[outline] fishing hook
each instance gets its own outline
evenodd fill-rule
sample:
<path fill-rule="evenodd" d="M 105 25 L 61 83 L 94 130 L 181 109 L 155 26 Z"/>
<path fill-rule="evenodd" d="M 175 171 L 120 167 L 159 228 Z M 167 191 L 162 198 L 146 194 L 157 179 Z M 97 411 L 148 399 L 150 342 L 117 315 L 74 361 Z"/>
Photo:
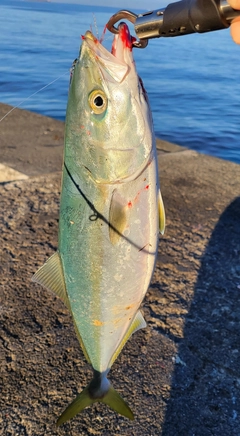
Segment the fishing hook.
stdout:
<path fill-rule="evenodd" d="M 115 25 L 118 21 L 122 19 L 126 19 L 132 23 L 135 24 L 138 15 L 130 11 L 126 10 L 120 10 L 111 17 L 106 25 L 107 29 L 114 34 L 118 34 L 119 30 L 115 27 Z M 133 47 L 140 48 L 145 48 L 148 44 L 148 39 L 143 39 L 145 40 L 139 40 L 133 41 Z"/>

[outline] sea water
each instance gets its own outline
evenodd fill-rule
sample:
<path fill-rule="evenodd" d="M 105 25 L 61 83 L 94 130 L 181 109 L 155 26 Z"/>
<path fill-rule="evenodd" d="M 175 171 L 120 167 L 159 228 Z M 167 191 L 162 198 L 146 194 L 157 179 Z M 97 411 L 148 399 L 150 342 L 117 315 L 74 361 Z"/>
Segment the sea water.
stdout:
<path fill-rule="evenodd" d="M 134 49 L 134 55 L 138 72 L 142 79 L 149 96 L 153 116 L 156 135 L 161 138 L 202 152 L 240 163 L 240 47 L 233 43 L 228 29 L 206 34 L 196 34 L 174 38 L 161 38 L 149 41 L 147 49 Z M 73 4 L 8 0 L 0 0 L 0 101 L 14 106 L 52 81 L 51 85 L 24 102 L 20 107 L 62 120 L 65 118 L 69 79 L 69 70 L 74 59 L 78 56 L 81 37 L 88 29 L 92 29 L 96 36 L 101 36 L 104 26 L 116 9 L 97 6 L 84 6 Z M 105 44 L 110 48 L 113 36 L 108 32 L 105 38 Z M 145 10 L 147 4 L 139 1 L 139 12 Z"/>

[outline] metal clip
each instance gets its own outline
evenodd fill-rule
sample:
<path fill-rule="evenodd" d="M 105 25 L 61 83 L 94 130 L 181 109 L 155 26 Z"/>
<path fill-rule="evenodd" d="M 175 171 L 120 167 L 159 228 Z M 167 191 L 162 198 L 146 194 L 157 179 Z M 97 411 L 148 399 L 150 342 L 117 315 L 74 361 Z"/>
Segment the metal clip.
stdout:
<path fill-rule="evenodd" d="M 136 20 L 139 16 L 130 11 L 126 10 L 120 10 L 111 17 L 106 26 L 109 31 L 115 34 L 118 34 L 118 30 L 115 26 L 115 25 L 118 21 L 122 19 L 126 19 L 132 23 L 135 24 Z M 145 48 L 148 44 L 148 39 L 143 39 L 145 40 L 137 40 L 133 42 L 133 46 L 137 48 Z"/>

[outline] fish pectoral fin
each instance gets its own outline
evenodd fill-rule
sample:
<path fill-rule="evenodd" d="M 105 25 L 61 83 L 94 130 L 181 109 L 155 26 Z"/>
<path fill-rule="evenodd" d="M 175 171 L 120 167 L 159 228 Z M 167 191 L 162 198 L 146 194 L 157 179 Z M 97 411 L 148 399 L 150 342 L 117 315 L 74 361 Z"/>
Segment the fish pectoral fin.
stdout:
<path fill-rule="evenodd" d="M 112 244 L 114 245 L 118 243 L 126 227 L 127 223 L 127 217 L 126 206 L 127 202 L 116 189 L 113 192 L 110 205 L 109 214 L 109 237 Z"/>
<path fill-rule="evenodd" d="M 165 220 L 166 222 L 165 214 L 165 210 L 163 201 L 160 190 L 159 189 L 158 200 L 159 218 L 159 230 L 162 235 L 164 234 L 165 228 Z"/>
<path fill-rule="evenodd" d="M 72 315 L 72 313 L 67 293 L 63 271 L 62 264 L 59 252 L 55 252 L 46 262 L 34 275 L 31 280 L 41 285 L 45 288 L 56 294 L 63 302 L 70 312 Z M 86 359 L 90 364 L 90 360 L 87 352 L 75 322 L 74 320 L 74 325 L 76 333 L 78 339 Z"/>
<path fill-rule="evenodd" d="M 134 333 L 140 329 L 143 328 L 145 328 L 147 325 L 141 312 L 139 310 L 133 319 L 131 324 L 125 335 L 117 348 L 110 361 L 109 367 L 111 367 L 118 356 L 122 350 L 124 346 L 133 333 Z"/>
<path fill-rule="evenodd" d="M 54 253 L 34 275 L 31 280 L 32 281 L 37 283 L 41 285 L 45 288 L 56 294 L 64 303 L 67 308 L 71 311 L 69 302 L 67 294 L 63 271 L 62 264 L 59 252 Z"/>
<path fill-rule="evenodd" d="M 126 403 L 111 385 L 108 390 L 102 397 L 98 398 L 93 396 L 94 392 L 89 390 L 91 383 L 73 400 L 73 401 L 64 411 L 58 419 L 57 422 L 57 426 L 59 426 L 71 419 L 87 407 L 96 402 L 101 402 L 107 405 L 116 412 L 132 420 L 134 419 L 133 414 L 127 403 Z"/>

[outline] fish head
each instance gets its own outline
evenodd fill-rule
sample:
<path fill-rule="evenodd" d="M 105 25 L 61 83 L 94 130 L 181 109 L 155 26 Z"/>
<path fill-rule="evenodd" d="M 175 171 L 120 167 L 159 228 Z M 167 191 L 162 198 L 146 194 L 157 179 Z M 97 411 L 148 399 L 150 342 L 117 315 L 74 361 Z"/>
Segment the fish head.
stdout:
<path fill-rule="evenodd" d="M 66 123 L 66 139 L 68 147 L 68 154 L 72 159 L 73 165 L 85 168 L 92 179 L 97 183 L 109 184 L 122 183 L 137 178 L 147 165 L 151 157 L 154 134 L 153 135 L 152 119 L 146 92 L 141 81 L 136 72 L 132 51 L 132 38 L 125 23 L 120 23 L 119 28 L 119 33 L 115 35 L 112 47 L 112 52 L 108 51 L 94 35 L 88 30 L 83 38 L 79 58 L 75 65 L 70 86 Z"/>

